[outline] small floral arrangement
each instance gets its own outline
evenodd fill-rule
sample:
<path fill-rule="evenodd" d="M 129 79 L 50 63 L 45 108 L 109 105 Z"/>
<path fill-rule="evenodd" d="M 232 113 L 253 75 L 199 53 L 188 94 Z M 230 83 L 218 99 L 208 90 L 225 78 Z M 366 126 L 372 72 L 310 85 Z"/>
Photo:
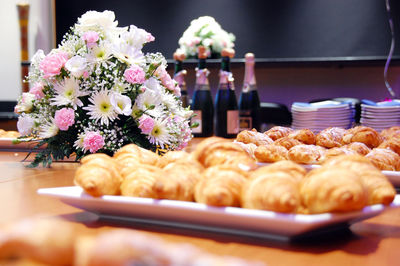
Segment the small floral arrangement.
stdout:
<path fill-rule="evenodd" d="M 225 48 L 233 48 L 234 46 L 235 36 L 231 33 L 229 33 L 222 29 L 221 25 L 212 17 L 208 16 L 203 16 L 196 19 L 192 20 L 189 27 L 185 31 L 182 36 L 179 40 L 180 47 L 177 49 L 185 54 L 187 58 L 195 58 L 197 55 L 197 47 L 201 45 L 206 47 L 208 55 L 208 57 L 215 58 L 219 58 L 221 51 Z"/>
<path fill-rule="evenodd" d="M 166 71 L 166 59 L 159 53 L 143 54 L 142 45 L 155 40 L 151 34 L 133 25 L 119 28 L 113 11 L 96 12 L 91 10 L 80 17 L 77 22 L 64 37 L 60 45 L 46 55 L 40 50 L 32 57 L 30 71 L 27 79 L 31 85 L 30 91 L 21 95 L 14 111 L 19 114 L 17 126 L 21 136 L 17 141 L 38 141 L 35 149 L 45 145 L 45 149 L 40 151 L 36 156 L 31 166 L 39 165 L 48 166 L 54 161 L 75 154 L 77 160 L 89 153 L 103 152 L 111 155 L 125 144 L 134 143 L 144 148 L 162 153 L 168 150 L 182 149 L 192 137 L 189 122 L 193 111 L 183 108 L 180 99 L 180 88 Z"/>

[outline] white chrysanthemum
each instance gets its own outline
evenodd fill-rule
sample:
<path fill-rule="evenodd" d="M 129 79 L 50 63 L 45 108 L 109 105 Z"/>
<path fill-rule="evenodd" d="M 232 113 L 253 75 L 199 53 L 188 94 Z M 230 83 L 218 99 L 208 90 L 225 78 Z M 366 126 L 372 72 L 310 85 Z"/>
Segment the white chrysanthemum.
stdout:
<path fill-rule="evenodd" d="M 171 137 L 168 130 L 167 123 L 168 125 L 168 120 L 166 119 L 163 120 L 159 118 L 154 119 L 154 125 L 153 129 L 148 136 L 149 141 L 153 144 L 158 145 L 163 149 L 165 144 L 170 145 L 171 141 Z"/>
<path fill-rule="evenodd" d="M 122 93 L 126 92 L 126 90 L 129 86 L 129 85 L 121 81 L 119 81 L 115 80 L 114 83 L 113 88 L 112 86 L 112 91 L 117 92 L 122 94 Z"/>
<path fill-rule="evenodd" d="M 145 57 L 141 50 L 131 46 L 124 42 L 114 43 L 112 50 L 112 54 L 121 61 L 128 64 L 129 65 L 135 64 L 144 67 L 146 62 Z"/>
<path fill-rule="evenodd" d="M 78 137 L 76 141 L 75 141 L 73 146 L 76 148 L 84 149 L 84 140 L 85 134 L 78 134 Z"/>
<path fill-rule="evenodd" d="M 128 96 L 122 95 L 118 93 L 113 93 L 110 100 L 112 105 L 113 106 L 116 113 L 121 114 L 128 116 L 131 115 L 132 111 L 132 104 L 131 100 Z"/>
<path fill-rule="evenodd" d="M 93 47 L 87 57 L 88 61 L 95 62 L 105 61 L 106 60 L 110 58 L 112 50 L 112 44 L 108 42 L 103 42 L 98 46 Z"/>
<path fill-rule="evenodd" d="M 110 121 L 114 121 L 114 119 L 116 119 L 118 115 L 115 111 L 115 110 L 111 102 L 111 96 L 108 91 L 102 90 L 101 91 L 94 93 L 88 100 L 92 103 L 87 106 L 88 107 L 83 107 L 83 109 L 88 111 L 88 115 L 90 115 L 90 119 L 94 119 L 97 123 L 100 119 L 100 123 L 108 126 Z"/>
<path fill-rule="evenodd" d="M 169 93 L 166 93 L 162 94 L 162 100 L 163 104 L 167 107 L 169 111 L 174 112 L 178 109 L 178 102 L 176 100 L 175 96 Z"/>
<path fill-rule="evenodd" d="M 43 139 L 52 137 L 58 134 L 59 130 L 59 129 L 54 122 L 54 121 L 52 118 L 51 120 L 43 123 L 39 126 L 39 133 L 38 135 L 40 139 Z"/>
<path fill-rule="evenodd" d="M 67 61 L 65 65 L 66 69 L 70 71 L 73 76 L 77 78 L 81 77 L 84 71 L 87 66 L 87 60 L 84 58 L 78 55 L 71 58 Z"/>
<path fill-rule="evenodd" d="M 56 93 L 54 98 L 51 99 L 51 105 L 60 106 L 72 105 L 73 108 L 77 110 L 77 106 L 81 107 L 83 104 L 81 100 L 78 98 L 87 95 L 87 93 L 83 91 L 80 90 L 79 82 L 77 79 L 73 78 L 66 78 L 65 80 L 60 83 L 55 84 L 54 89 Z"/>
<path fill-rule="evenodd" d="M 144 111 L 152 107 L 153 105 L 156 108 L 161 105 L 162 101 L 160 94 L 148 89 L 146 89 L 145 92 L 142 93 L 138 95 L 135 101 L 135 106 L 139 109 Z"/>

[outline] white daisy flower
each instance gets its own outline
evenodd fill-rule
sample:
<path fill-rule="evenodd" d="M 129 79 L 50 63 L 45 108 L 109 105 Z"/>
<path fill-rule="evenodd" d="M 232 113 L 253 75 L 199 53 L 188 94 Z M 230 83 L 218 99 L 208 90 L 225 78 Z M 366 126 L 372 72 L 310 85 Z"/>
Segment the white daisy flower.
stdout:
<path fill-rule="evenodd" d="M 78 98 L 87 95 L 87 93 L 83 91 L 80 90 L 79 82 L 77 79 L 73 78 L 66 78 L 63 82 L 55 84 L 54 89 L 56 93 L 55 97 L 51 100 L 51 105 L 59 106 L 70 105 L 76 110 L 79 105 L 80 108 L 83 104 L 81 100 Z"/>
<path fill-rule="evenodd" d="M 166 94 L 162 94 L 162 100 L 163 104 L 167 107 L 168 110 L 174 112 L 176 110 L 178 110 L 178 104 L 175 98 L 175 96 L 169 93 L 164 93 Z"/>
<path fill-rule="evenodd" d="M 79 148 L 84 150 L 84 140 L 85 134 L 78 134 L 78 137 L 76 141 L 75 141 L 73 146 L 76 148 Z"/>
<path fill-rule="evenodd" d="M 129 85 L 123 82 L 119 81 L 115 81 L 113 87 L 112 86 L 112 91 L 119 93 L 121 93 L 121 94 L 125 92 L 126 92 L 126 90 L 129 86 Z"/>
<path fill-rule="evenodd" d="M 111 54 L 111 44 L 108 42 L 103 42 L 98 46 L 93 47 L 88 55 L 88 60 L 94 62 L 99 62 L 104 61 L 110 58 Z"/>
<path fill-rule="evenodd" d="M 111 101 L 112 106 L 113 106 L 116 113 L 121 114 L 128 116 L 131 115 L 132 111 L 132 104 L 131 100 L 128 96 L 122 95 L 118 93 L 112 93 L 110 101 Z"/>
<path fill-rule="evenodd" d="M 165 144 L 170 145 L 171 143 L 171 136 L 169 133 L 167 125 L 168 123 L 168 119 L 163 120 L 157 117 L 154 121 L 154 125 L 153 129 L 148 136 L 149 141 L 153 144 L 158 145 L 163 149 Z"/>
<path fill-rule="evenodd" d="M 88 100 L 92 103 L 87 106 L 88 107 L 83 107 L 83 109 L 89 111 L 87 115 L 90 115 L 90 119 L 94 119 L 97 123 L 100 119 L 100 123 L 103 125 L 104 124 L 108 126 L 110 121 L 114 121 L 117 118 L 118 114 L 116 113 L 114 108 L 111 102 L 111 96 L 108 91 L 104 90 L 100 90 L 92 95 Z"/>
<path fill-rule="evenodd" d="M 46 122 L 45 122 L 39 126 L 39 132 L 38 137 L 41 139 L 49 138 L 54 136 L 58 134 L 59 130 L 59 128 L 55 125 L 54 120 L 52 117 L 51 120 Z"/>
<path fill-rule="evenodd" d="M 137 96 L 133 109 L 132 114 L 135 116 L 136 113 L 140 113 L 142 111 L 146 111 L 146 113 L 154 117 L 158 117 L 163 113 L 163 109 L 161 95 L 154 92 L 154 91 L 148 89 L 142 93 Z"/>

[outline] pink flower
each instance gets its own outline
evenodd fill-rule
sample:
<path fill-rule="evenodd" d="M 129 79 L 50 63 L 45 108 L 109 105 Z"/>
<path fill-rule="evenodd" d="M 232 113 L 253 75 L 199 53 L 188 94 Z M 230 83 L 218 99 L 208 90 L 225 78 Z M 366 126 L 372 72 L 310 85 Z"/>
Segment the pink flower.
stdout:
<path fill-rule="evenodd" d="M 179 97 L 180 95 L 180 87 L 178 86 L 176 86 L 175 82 L 171 77 L 164 67 L 160 66 L 159 66 L 155 72 L 155 75 L 159 78 L 161 82 L 169 91 L 174 92 L 175 95 Z"/>
<path fill-rule="evenodd" d="M 83 141 L 83 145 L 85 150 L 89 150 L 92 153 L 94 153 L 103 147 L 105 144 L 103 137 L 97 132 L 92 132 L 93 131 L 86 133 L 86 134 Z"/>
<path fill-rule="evenodd" d="M 65 64 L 68 60 L 68 56 L 65 52 L 61 52 L 59 53 L 55 53 L 47 55 L 40 63 L 39 67 L 40 69 L 44 74 L 44 78 L 46 79 L 60 74 L 61 70 L 64 66 Z"/>
<path fill-rule="evenodd" d="M 132 65 L 130 68 L 125 70 L 124 75 L 125 78 L 128 82 L 133 84 L 138 83 L 144 83 L 145 79 L 145 73 L 142 68 L 136 65 Z"/>
<path fill-rule="evenodd" d="M 82 74 L 85 79 L 86 79 L 90 76 L 89 75 L 88 71 L 84 71 L 83 74 Z"/>
<path fill-rule="evenodd" d="M 61 109 L 56 111 L 54 120 L 56 125 L 59 129 L 64 131 L 68 130 L 69 127 L 74 124 L 74 119 L 75 113 L 74 115 L 74 110 L 70 108 L 63 108 Z"/>
<path fill-rule="evenodd" d="M 36 99 L 40 99 L 44 97 L 44 95 L 43 91 L 44 87 L 43 84 L 38 82 L 38 83 L 35 84 L 29 91 L 29 93 L 33 94 L 33 96 L 34 94 Z"/>
<path fill-rule="evenodd" d="M 151 42 L 155 40 L 155 38 L 151 33 L 147 33 L 146 40 L 146 42 Z"/>
<path fill-rule="evenodd" d="M 151 133 L 152 129 L 153 130 L 155 122 L 154 121 L 151 117 L 144 115 L 139 119 L 139 128 L 141 129 L 142 133 L 147 134 Z"/>
<path fill-rule="evenodd" d="M 93 31 L 88 31 L 87 33 L 86 31 L 82 37 L 82 41 L 83 39 L 86 43 L 88 48 L 91 48 L 97 45 L 97 41 L 99 40 L 99 36 L 97 32 Z"/>

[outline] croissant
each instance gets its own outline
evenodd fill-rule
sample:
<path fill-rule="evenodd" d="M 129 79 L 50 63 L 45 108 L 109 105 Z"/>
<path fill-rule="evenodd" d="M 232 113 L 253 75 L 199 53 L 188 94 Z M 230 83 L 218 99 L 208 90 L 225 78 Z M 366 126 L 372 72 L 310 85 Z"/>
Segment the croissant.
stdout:
<path fill-rule="evenodd" d="M 378 146 L 382 142 L 382 138 L 377 131 L 369 127 L 363 126 L 357 126 L 355 127 L 350 129 L 346 131 L 346 132 L 343 136 L 342 140 L 344 144 L 348 144 L 352 142 L 360 142 L 366 144 L 368 147 L 373 148 Z"/>
<path fill-rule="evenodd" d="M 390 149 L 375 148 L 369 153 L 364 157 L 368 158 L 378 169 L 383 170 L 396 171 L 400 170 L 400 156 L 396 153 Z"/>
<path fill-rule="evenodd" d="M 382 130 L 380 134 L 383 139 L 389 139 L 395 137 L 395 138 L 399 138 L 400 136 L 400 126 L 395 126 Z"/>
<path fill-rule="evenodd" d="M 326 161 L 327 160 L 333 157 L 334 157 L 347 154 L 357 154 L 357 152 L 351 149 L 347 148 L 344 146 L 340 147 L 336 147 L 326 150 L 326 152 L 324 154 L 323 158 L 320 159 L 320 162 Z"/>
<path fill-rule="evenodd" d="M 203 140 L 199 143 L 198 144 L 192 153 L 193 158 L 197 160 L 202 164 L 204 165 L 204 161 L 208 153 L 208 149 L 213 146 L 213 144 L 221 142 L 227 143 L 231 141 L 230 140 L 219 137 L 212 136 L 214 137 L 209 137 Z"/>
<path fill-rule="evenodd" d="M 163 168 L 175 162 L 184 163 L 191 165 L 197 168 L 197 171 L 201 171 L 200 172 L 204 170 L 204 168 L 197 160 L 193 158 L 193 155 L 185 151 L 169 151 L 162 156 L 161 156 L 156 165 L 157 166 L 161 168 Z"/>
<path fill-rule="evenodd" d="M 343 155 L 331 159 L 324 163 L 324 165 L 336 168 L 338 167 L 352 171 L 357 173 L 363 182 L 368 192 L 368 205 L 379 204 L 383 204 L 387 205 L 392 202 L 396 194 L 396 192 L 393 186 L 390 182 L 385 175 L 384 175 L 366 158 L 360 155 Z"/>
<path fill-rule="evenodd" d="M 339 147 L 342 146 L 342 139 L 346 131 L 345 129 L 337 127 L 330 127 L 321 131 L 316 137 L 316 145 L 321 146 L 327 148 Z"/>
<path fill-rule="evenodd" d="M 236 207 L 240 206 L 240 197 L 241 189 L 246 180 L 246 178 L 242 175 L 236 171 L 231 170 L 228 166 L 218 165 L 206 169 L 203 174 L 203 176 L 198 182 L 195 187 L 195 194 L 194 192 L 195 201 L 201 203 L 214 206 L 232 206 Z"/>
<path fill-rule="evenodd" d="M 257 147 L 254 153 L 255 158 L 260 162 L 264 162 L 268 163 L 275 162 L 282 160 L 287 160 L 288 156 L 288 151 L 285 147 L 277 145 L 265 145 Z"/>
<path fill-rule="evenodd" d="M 157 198 L 162 199 L 178 200 L 187 201 L 193 201 L 194 193 L 194 187 L 195 185 L 201 177 L 201 173 L 197 167 L 191 164 L 183 162 L 178 162 L 169 163 L 163 170 L 163 175 L 159 176 L 156 181 L 153 185 L 153 189 L 157 195 Z"/>
<path fill-rule="evenodd" d="M 356 152 L 361 155 L 365 155 L 369 153 L 371 150 L 368 146 L 363 143 L 359 142 L 353 142 L 348 144 L 347 144 L 342 147 L 349 149 L 350 149 Z"/>
<path fill-rule="evenodd" d="M 288 137 L 282 137 L 273 142 L 274 145 L 277 145 L 285 147 L 288 150 L 294 146 L 298 145 L 303 144 L 303 143 L 296 139 Z"/>
<path fill-rule="evenodd" d="M 363 183 L 357 173 L 343 168 L 338 168 L 332 169 L 321 167 L 321 168 L 311 170 L 300 183 L 300 192 L 302 203 L 308 211 L 310 213 L 341 212 L 359 210 L 363 208 L 367 203 L 367 191 Z"/>
<path fill-rule="evenodd" d="M 98 197 L 104 195 L 118 195 L 120 192 L 120 187 L 122 180 L 122 178 L 118 170 L 118 165 L 112 158 L 105 154 L 99 153 L 95 154 L 91 154 L 82 158 L 81 163 L 82 164 L 75 173 L 74 179 L 74 183 L 82 187 L 85 192 L 95 197 Z"/>
<path fill-rule="evenodd" d="M 314 133 L 309 129 L 299 129 L 301 130 L 296 130 L 288 135 L 289 138 L 292 138 L 297 140 L 305 144 L 314 145 L 316 142 L 316 137 Z"/>
<path fill-rule="evenodd" d="M 252 143 L 258 146 L 263 145 L 272 144 L 273 140 L 271 138 L 264 134 L 256 131 L 254 128 L 253 130 L 249 131 L 248 130 L 244 130 L 239 133 L 236 138 L 236 141 L 248 144 Z"/>
<path fill-rule="evenodd" d="M 302 180 L 306 174 L 307 172 L 304 167 L 298 164 L 288 160 L 283 160 L 271 164 L 266 166 L 263 166 L 251 172 L 250 177 L 258 176 L 267 174 L 274 171 L 279 171 L 284 172 L 290 175 L 294 180 L 298 182 Z"/>
<path fill-rule="evenodd" d="M 133 144 L 128 144 L 119 149 L 113 156 L 116 160 L 119 163 L 124 167 L 130 166 L 130 164 L 136 164 L 138 163 L 154 165 L 158 162 L 159 156 L 155 153 L 151 151 L 142 148 L 132 143 Z"/>
<path fill-rule="evenodd" d="M 385 149 L 389 149 L 395 152 L 399 155 L 400 155 L 400 138 L 389 138 L 382 142 L 378 147 L 379 148 Z"/>
<path fill-rule="evenodd" d="M 74 242 L 76 238 L 76 233 L 72 225 L 63 221 L 56 219 L 47 219 L 36 217 L 16 222 L 0 230 L 0 259 L 18 258 L 27 259 L 40 263 L 48 265 L 72 265 L 73 260 Z"/>
<path fill-rule="evenodd" d="M 266 135 L 272 139 L 274 141 L 280 138 L 287 136 L 294 131 L 294 130 L 288 127 L 279 126 L 275 126 L 273 127 L 264 133 Z"/>
<path fill-rule="evenodd" d="M 326 150 L 322 147 L 314 145 L 310 145 L 302 144 L 301 145 L 297 145 L 291 148 L 288 152 L 288 158 L 294 162 L 302 164 L 318 164 L 321 159 L 322 161 Z"/>
<path fill-rule="evenodd" d="M 154 191 L 153 187 L 156 181 L 159 177 L 163 175 L 163 171 L 159 168 L 155 166 L 149 165 L 142 165 L 141 167 L 133 169 L 129 174 L 127 174 L 121 185 L 121 194 L 124 196 L 142 197 L 149 198 L 156 198 L 157 196 L 156 192 Z"/>
<path fill-rule="evenodd" d="M 253 173 L 245 184 L 242 191 L 242 207 L 247 208 L 254 209 L 267 210 L 279 212 L 291 213 L 296 211 L 300 204 L 299 185 L 298 181 L 287 173 L 282 171 L 268 171 L 262 172 L 258 171 L 257 173 Z"/>

